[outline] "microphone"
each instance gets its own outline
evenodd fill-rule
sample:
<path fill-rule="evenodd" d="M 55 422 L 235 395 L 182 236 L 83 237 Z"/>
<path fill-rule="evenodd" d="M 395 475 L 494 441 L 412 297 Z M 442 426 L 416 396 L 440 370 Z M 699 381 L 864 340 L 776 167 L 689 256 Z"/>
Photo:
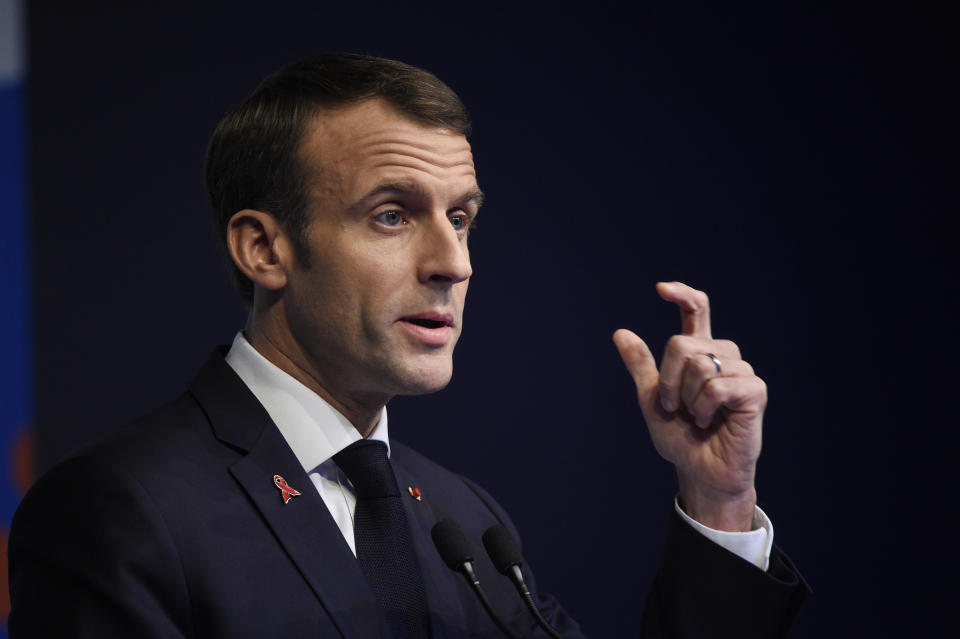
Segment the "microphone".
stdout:
<path fill-rule="evenodd" d="M 511 631 L 495 613 L 485 593 L 481 587 L 473 565 L 474 560 L 470 544 L 457 522 L 450 518 L 444 518 L 432 527 L 431 533 L 434 543 L 442 559 L 451 570 L 463 574 L 469 584 L 487 613 L 503 634 L 512 639 L 524 639 Z"/>
<path fill-rule="evenodd" d="M 496 569 L 511 580 L 517 589 L 526 605 L 542 629 L 553 639 L 564 639 L 542 616 L 534 601 L 531 593 L 524 580 L 521 569 L 522 559 L 519 547 L 509 532 L 504 526 L 497 524 L 487 529 L 482 536 L 482 542 Z"/>

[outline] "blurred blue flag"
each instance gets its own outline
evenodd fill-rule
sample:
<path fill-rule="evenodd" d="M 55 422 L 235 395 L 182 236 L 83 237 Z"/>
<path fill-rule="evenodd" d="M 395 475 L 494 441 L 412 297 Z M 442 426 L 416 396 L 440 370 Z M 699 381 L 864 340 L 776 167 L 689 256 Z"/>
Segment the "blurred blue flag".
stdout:
<path fill-rule="evenodd" d="M 32 432 L 29 428 L 32 415 L 32 370 L 31 351 L 29 242 L 26 194 L 25 45 L 25 17 L 21 0 L 0 0 L 0 224 L 0 344 L 0 436 L 3 474 L 0 478 L 0 529 L 2 548 L 2 586 L 0 592 L 1 637 L 6 637 L 6 619 L 9 608 L 9 595 L 7 587 L 7 536 L 12 515 L 22 493 L 32 478 L 33 461 Z"/>

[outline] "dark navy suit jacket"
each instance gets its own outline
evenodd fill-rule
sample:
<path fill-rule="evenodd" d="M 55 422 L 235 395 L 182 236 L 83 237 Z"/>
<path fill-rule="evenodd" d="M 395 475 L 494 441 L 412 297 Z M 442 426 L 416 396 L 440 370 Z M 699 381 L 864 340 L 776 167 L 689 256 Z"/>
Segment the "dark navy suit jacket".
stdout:
<path fill-rule="evenodd" d="M 363 573 L 312 483 L 269 416 L 217 351 L 179 399 L 52 469 L 28 494 L 15 515 L 10 538 L 11 613 L 9 619 L 10 637 L 230 637 L 337 637 L 348 639 L 390 637 Z M 767 574 L 716 546 L 677 519 L 672 528 L 661 567 L 648 600 L 641 628 L 624 628 L 624 636 L 724 636 L 725 626 L 743 636 L 770 637 L 783 634 L 806 592 L 805 584 L 783 555 L 775 551 Z M 430 529 L 441 517 L 454 517 L 474 541 L 492 524 L 501 523 L 517 534 L 505 511 L 479 487 L 393 440 L 391 458 L 400 487 L 419 487 L 422 499 L 403 499 L 424 578 L 432 635 L 436 638 L 501 637 L 462 578 L 444 565 L 431 543 Z M 477 552 L 477 567 L 495 609 L 523 636 L 542 636 L 510 584 L 498 575 L 483 552 Z M 584 637 L 577 625 L 552 598 L 540 596 L 541 612 L 570 639 Z M 272 479 L 279 474 L 302 493 L 285 504 Z"/>

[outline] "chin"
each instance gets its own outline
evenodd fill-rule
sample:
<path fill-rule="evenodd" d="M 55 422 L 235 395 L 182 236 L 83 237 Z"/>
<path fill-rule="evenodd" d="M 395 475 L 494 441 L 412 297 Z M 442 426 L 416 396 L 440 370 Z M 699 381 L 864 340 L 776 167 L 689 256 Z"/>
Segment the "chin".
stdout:
<path fill-rule="evenodd" d="M 426 367 L 421 367 L 408 371 L 408 374 L 403 376 L 403 380 L 398 380 L 401 387 L 397 395 L 420 395 L 433 393 L 441 390 L 448 385 L 452 377 L 452 361 L 444 365 L 434 365 Z"/>

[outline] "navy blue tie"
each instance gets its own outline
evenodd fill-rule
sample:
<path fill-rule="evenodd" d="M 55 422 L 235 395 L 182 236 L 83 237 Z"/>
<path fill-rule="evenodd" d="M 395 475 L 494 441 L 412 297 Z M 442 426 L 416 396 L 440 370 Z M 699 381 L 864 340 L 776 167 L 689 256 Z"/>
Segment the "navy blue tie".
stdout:
<path fill-rule="evenodd" d="M 400 492 L 387 453 L 386 445 L 381 441 L 360 440 L 334 455 L 333 459 L 353 484 L 357 499 L 354 521 L 354 532 L 358 562 L 370 585 L 396 639 L 426 639 L 429 635 L 423 581 L 416 559 L 409 527 L 405 516 Z"/>

